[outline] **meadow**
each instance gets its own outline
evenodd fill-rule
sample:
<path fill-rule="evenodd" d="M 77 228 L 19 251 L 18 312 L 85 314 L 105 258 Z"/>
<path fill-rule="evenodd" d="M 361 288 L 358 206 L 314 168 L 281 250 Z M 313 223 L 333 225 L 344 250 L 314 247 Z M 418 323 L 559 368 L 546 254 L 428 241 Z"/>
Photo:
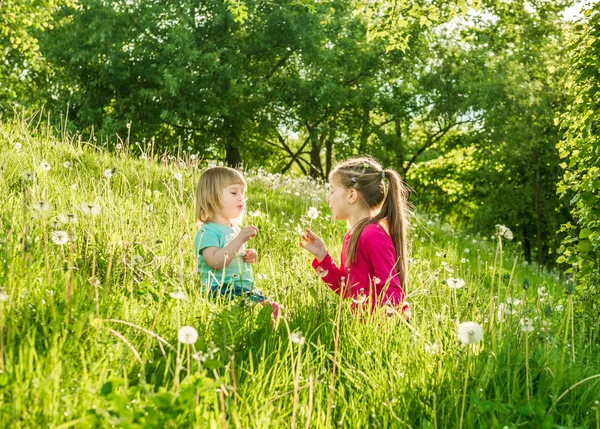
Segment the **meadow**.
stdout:
<path fill-rule="evenodd" d="M 337 260 L 346 226 L 331 219 L 325 199 L 327 184 L 260 171 L 246 171 L 248 208 L 244 223 L 258 226 L 259 233 L 250 244 L 260 252 L 254 272 L 258 288 L 283 306 L 281 317 L 273 322 L 270 307 L 239 301 L 210 300 L 199 285 L 193 248 L 195 232 L 194 191 L 200 172 L 210 164 L 184 147 L 172 153 L 154 153 L 152 142 L 132 143 L 126 138 L 108 142 L 84 139 L 52 129 L 38 117 L 0 121 L 0 426 L 9 428 L 68 427 L 329 428 L 379 427 L 392 428 L 600 428 L 600 345 L 597 321 L 588 310 L 597 304 L 582 301 L 579 291 L 584 287 L 557 273 L 524 262 L 520 246 L 502 226 L 484 237 L 456 231 L 425 207 L 416 209 L 412 222 L 408 294 L 412 315 L 409 323 L 388 308 L 376 313 L 352 314 L 349 304 L 329 290 L 310 266 L 311 258 L 299 246 L 299 232 L 308 226 L 321 236 Z M 458 337 L 459 324 L 474 321 L 483 328 L 483 338 Z"/>

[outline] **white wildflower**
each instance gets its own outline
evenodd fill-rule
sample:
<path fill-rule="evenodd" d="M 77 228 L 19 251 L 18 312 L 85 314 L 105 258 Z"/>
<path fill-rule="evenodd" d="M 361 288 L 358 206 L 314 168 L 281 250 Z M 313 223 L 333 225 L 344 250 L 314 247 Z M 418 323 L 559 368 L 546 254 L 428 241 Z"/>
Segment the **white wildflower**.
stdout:
<path fill-rule="evenodd" d="M 43 160 L 44 161 L 41 161 L 39 168 L 43 171 L 49 171 L 51 168 L 50 164 L 47 162 Z"/>
<path fill-rule="evenodd" d="M 310 207 L 307 213 L 307 216 L 311 219 L 315 219 L 319 216 L 319 212 L 317 208 L 315 207 Z"/>
<path fill-rule="evenodd" d="M 71 168 L 72 163 L 69 161 L 65 161 L 63 164 L 64 168 L 68 169 Z"/>
<path fill-rule="evenodd" d="M 182 182 L 183 178 L 183 177 L 182 173 L 176 173 L 175 172 L 174 177 L 177 181 Z"/>
<path fill-rule="evenodd" d="M 462 279 L 458 278 L 448 278 L 447 281 L 448 286 L 452 289 L 459 289 L 465 286 L 465 281 Z"/>
<path fill-rule="evenodd" d="M 305 342 L 305 338 L 302 332 L 301 331 L 298 331 L 291 333 L 289 338 L 291 342 L 297 344 L 301 347 Z"/>
<path fill-rule="evenodd" d="M 171 292 L 169 294 L 172 299 L 182 300 L 186 299 L 185 293 L 183 291 L 177 290 L 179 291 Z"/>
<path fill-rule="evenodd" d="M 464 251 L 464 253 L 468 254 L 470 251 L 470 249 L 469 248 L 465 248 Z"/>
<path fill-rule="evenodd" d="M 33 209 L 41 213 L 44 213 L 52 210 L 52 206 L 50 204 L 43 201 L 36 202 L 38 203 L 33 204 Z"/>
<path fill-rule="evenodd" d="M 514 237 L 512 232 L 509 228 L 504 225 L 496 224 L 496 229 L 499 235 L 500 236 L 508 240 L 512 240 Z"/>
<path fill-rule="evenodd" d="M 482 339 L 483 335 L 483 331 L 482 326 L 475 322 L 464 322 L 459 325 L 458 330 L 458 337 L 460 341 L 464 344 L 473 344 L 478 343 Z"/>
<path fill-rule="evenodd" d="M 195 344 L 198 338 L 198 333 L 196 329 L 190 326 L 185 326 L 180 328 L 178 332 L 178 341 L 183 344 Z"/>
<path fill-rule="evenodd" d="M 521 327 L 521 331 L 524 332 L 533 332 L 534 330 L 533 322 L 529 318 L 525 317 L 523 317 L 520 321 Z"/>
<path fill-rule="evenodd" d="M 62 245 L 66 244 L 69 240 L 69 236 L 67 232 L 63 231 L 53 231 L 51 237 L 53 242 L 58 245 Z"/>
<path fill-rule="evenodd" d="M 100 206 L 96 204 L 86 203 L 81 203 L 79 207 L 84 214 L 93 216 L 98 214 L 100 211 Z"/>
<path fill-rule="evenodd" d="M 24 180 L 29 181 L 34 181 L 35 179 L 35 174 L 33 171 L 27 170 L 25 171 L 23 171 L 22 176 Z"/>
<path fill-rule="evenodd" d="M 112 169 L 108 169 L 103 172 L 103 175 L 106 179 L 110 179 L 114 174 L 116 170 L 116 168 L 110 168 Z"/>

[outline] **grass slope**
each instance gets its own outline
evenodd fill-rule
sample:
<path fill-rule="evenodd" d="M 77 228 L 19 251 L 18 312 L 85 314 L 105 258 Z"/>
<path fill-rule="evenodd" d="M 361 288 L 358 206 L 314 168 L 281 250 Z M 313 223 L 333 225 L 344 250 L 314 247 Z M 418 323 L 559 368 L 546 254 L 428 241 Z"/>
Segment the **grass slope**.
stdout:
<path fill-rule="evenodd" d="M 34 118 L 0 122 L 0 422 L 2 427 L 242 427 L 348 427 L 479 428 L 598 427 L 600 423 L 600 354 L 597 317 L 582 311 L 575 287 L 522 262 L 516 243 L 455 232 L 434 217 L 415 217 L 408 293 L 412 311 L 411 324 L 384 314 L 353 315 L 310 269 L 310 258 L 298 246 L 298 230 L 310 224 L 338 258 L 345 224 L 331 221 L 324 199 L 325 187 L 316 183 L 259 172 L 248 173 L 249 214 L 244 222 L 256 224 L 261 233 L 251 242 L 260 255 L 254 270 L 258 288 L 284 306 L 283 315 L 273 327 L 268 308 L 240 302 L 210 302 L 203 294 L 195 273 L 193 195 L 200 170 L 206 166 L 187 151 L 155 157 L 148 149 L 140 159 L 118 146 L 114 154 L 76 138 L 58 138 Z M 483 325 L 484 337 L 478 344 L 462 345 L 456 336 L 459 322 L 474 321 Z M 178 343 L 177 330 L 186 325 L 196 328 L 200 337 L 193 346 Z M 321 212 L 315 220 L 306 215 L 311 205 Z M 456 279 L 464 280 L 464 287 L 453 289 Z"/>

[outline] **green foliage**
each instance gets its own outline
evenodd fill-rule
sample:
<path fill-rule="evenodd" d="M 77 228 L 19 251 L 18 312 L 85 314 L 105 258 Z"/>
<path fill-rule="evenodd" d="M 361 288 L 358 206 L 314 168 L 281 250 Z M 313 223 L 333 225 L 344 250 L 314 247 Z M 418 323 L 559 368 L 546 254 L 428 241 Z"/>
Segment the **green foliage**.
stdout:
<path fill-rule="evenodd" d="M 2 64 L 0 68 L 0 110 L 10 109 L 10 104 L 15 103 L 28 106 L 32 104 L 38 106 L 52 79 L 52 70 L 46 59 L 40 51 L 38 36 L 39 32 L 51 28 L 54 24 L 53 12 L 63 7 L 74 5 L 76 0 L 47 0 L 37 1 L 3 0 L 0 4 L 0 60 Z"/>
<path fill-rule="evenodd" d="M 575 101 L 561 118 L 562 125 L 566 130 L 565 137 L 557 146 L 564 174 L 558 188 L 559 194 L 570 201 L 571 211 L 574 221 L 566 223 L 560 229 L 568 234 L 561 249 L 558 262 L 570 265 L 569 271 L 575 270 L 576 277 L 581 280 L 592 297 L 596 297 L 600 291 L 597 286 L 600 280 L 600 209 L 598 203 L 600 196 L 600 105 L 598 98 L 600 87 L 600 6 L 596 4 L 586 10 L 585 14 L 589 20 L 587 24 L 578 26 L 576 37 L 571 46 L 572 68 L 567 83 L 568 89 L 574 93 Z"/>
<path fill-rule="evenodd" d="M 552 264 L 561 239 L 555 234 L 561 223 L 569 219 L 568 211 L 556 192 L 556 184 L 561 173 L 556 143 L 563 137 L 553 118 L 570 102 L 560 82 L 566 71 L 567 52 L 564 48 L 563 29 L 559 16 L 566 3 L 544 1 L 534 5 L 519 0 L 509 3 L 489 1 L 483 4 L 481 10 L 486 16 L 474 15 L 457 31 L 440 38 L 434 52 L 435 66 L 422 79 L 425 88 L 433 93 L 432 103 L 440 113 L 432 119 L 442 118 L 442 126 L 429 131 L 427 119 L 416 132 L 423 134 L 421 160 L 409 174 L 419 192 L 421 203 L 457 223 L 478 232 L 493 231 L 495 223 L 511 226 L 517 240 L 523 242 L 526 260 L 536 260 L 539 265 Z M 436 134 L 444 138 L 436 140 Z"/>

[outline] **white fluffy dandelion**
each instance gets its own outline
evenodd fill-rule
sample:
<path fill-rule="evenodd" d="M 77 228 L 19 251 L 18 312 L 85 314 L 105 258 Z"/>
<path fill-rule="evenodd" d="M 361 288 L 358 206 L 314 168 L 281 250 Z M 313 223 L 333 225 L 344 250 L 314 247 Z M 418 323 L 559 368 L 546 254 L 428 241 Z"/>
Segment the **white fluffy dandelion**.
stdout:
<path fill-rule="evenodd" d="M 198 333 L 196 329 L 190 326 L 184 326 L 178 330 L 178 341 L 183 344 L 195 344 L 198 338 Z"/>
<path fill-rule="evenodd" d="M 504 225 L 496 224 L 496 229 L 499 235 L 504 238 L 508 240 L 512 240 L 514 237 L 512 232 L 509 228 Z"/>
<path fill-rule="evenodd" d="M 69 236 L 67 232 L 63 231 L 53 231 L 52 234 L 51 238 L 54 243 L 58 245 L 62 245 L 66 244 L 69 240 Z"/>
<path fill-rule="evenodd" d="M 475 322 L 464 322 L 459 325 L 458 330 L 458 337 L 460 341 L 464 344 L 474 344 L 479 342 L 483 337 L 483 331 L 482 326 Z"/>
<path fill-rule="evenodd" d="M 33 209 L 41 213 L 43 213 L 48 212 L 52 210 L 52 206 L 48 203 L 43 201 L 39 201 L 39 202 L 33 204 Z"/>
<path fill-rule="evenodd" d="M 78 222 L 78 218 L 76 214 L 74 213 L 69 213 L 67 214 L 63 214 L 59 215 L 59 219 L 62 223 L 67 224 L 75 224 Z"/>
<path fill-rule="evenodd" d="M 520 321 L 521 327 L 521 331 L 524 332 L 533 332 L 535 329 L 532 320 L 526 317 L 523 317 Z"/>
<path fill-rule="evenodd" d="M 51 169 L 51 165 L 47 162 L 44 160 L 40 162 L 39 168 L 43 171 L 49 171 Z"/>
<path fill-rule="evenodd" d="M 459 289 L 465 286 L 465 281 L 462 279 L 458 278 L 448 278 L 447 281 L 448 286 L 452 289 Z"/>
<path fill-rule="evenodd" d="M 23 171 L 22 176 L 25 181 L 30 181 L 30 182 L 35 180 L 35 176 L 36 177 L 34 172 L 29 170 L 25 170 L 27 171 Z"/>
<path fill-rule="evenodd" d="M 174 292 L 170 292 L 169 294 L 171 298 L 179 300 L 183 300 L 186 299 L 185 293 L 182 291 L 176 291 Z"/>
<path fill-rule="evenodd" d="M 116 170 L 116 168 L 110 168 L 112 169 L 108 169 L 103 172 L 103 175 L 105 178 L 110 180 L 111 178 L 114 174 Z"/>
<path fill-rule="evenodd" d="M 182 182 L 183 178 L 183 177 L 182 173 L 176 173 L 175 172 L 174 177 L 177 181 Z"/>
<path fill-rule="evenodd" d="M 79 207 L 84 214 L 93 216 L 98 214 L 100 211 L 100 206 L 96 204 L 86 203 L 81 203 Z"/>
<path fill-rule="evenodd" d="M 315 207 L 310 207 L 307 213 L 307 217 L 311 219 L 315 219 L 319 216 L 319 212 L 317 208 Z"/>
<path fill-rule="evenodd" d="M 305 343 L 305 338 L 302 332 L 301 331 L 297 331 L 292 333 L 291 333 L 289 338 L 291 342 L 297 344 L 301 346 L 302 345 Z"/>

